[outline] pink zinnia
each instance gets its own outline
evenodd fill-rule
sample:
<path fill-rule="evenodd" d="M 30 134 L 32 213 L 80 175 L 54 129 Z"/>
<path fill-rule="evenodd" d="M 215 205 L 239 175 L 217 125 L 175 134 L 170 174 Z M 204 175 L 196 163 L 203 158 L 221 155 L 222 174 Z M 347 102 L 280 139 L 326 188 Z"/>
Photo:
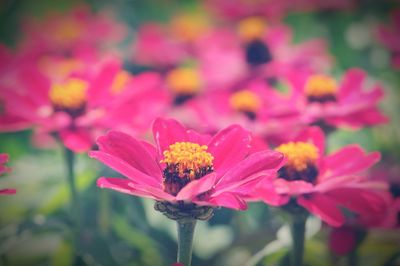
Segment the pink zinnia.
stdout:
<path fill-rule="evenodd" d="M 176 206 L 183 203 L 193 203 L 199 206 L 219 206 L 236 209 L 244 210 L 247 206 L 244 199 L 252 189 L 254 185 L 262 179 L 270 179 L 275 176 L 277 170 L 281 165 L 283 157 L 281 153 L 273 151 L 261 151 L 249 155 L 251 139 L 251 134 L 239 126 L 233 125 L 224 129 L 213 136 L 203 135 L 185 127 L 175 120 L 159 119 L 153 123 L 153 135 L 156 146 L 147 143 L 120 132 L 112 131 L 98 139 L 99 151 L 90 151 L 90 157 L 97 159 L 128 178 L 127 179 L 102 177 L 96 182 L 100 187 L 113 189 L 123 193 L 154 199 L 159 202 L 167 202 Z M 276 196 L 271 194 L 270 198 Z"/>
<path fill-rule="evenodd" d="M 4 165 L 4 164 L 8 162 L 9 158 L 8 154 L 0 154 L 0 176 L 9 171 L 9 168 Z M 11 194 L 15 194 L 16 192 L 16 190 L 14 189 L 0 189 L 0 195 Z"/>
<path fill-rule="evenodd" d="M 306 124 L 311 124 L 326 125 L 336 127 L 346 126 L 353 128 L 359 128 L 365 126 L 370 126 L 384 123 L 388 121 L 387 117 L 379 110 L 378 104 L 384 95 L 383 89 L 381 85 L 377 84 L 370 89 L 365 89 L 364 85 L 366 82 L 366 73 L 360 69 L 353 68 L 347 71 L 339 85 L 334 78 L 327 75 L 310 75 L 293 77 L 289 77 L 293 85 L 293 92 L 292 97 L 293 101 L 291 105 L 302 113 L 302 121 Z"/>
<path fill-rule="evenodd" d="M 142 73 L 133 78 L 131 74 L 123 69 L 119 60 L 115 58 L 108 58 L 103 62 L 79 71 L 73 71 L 53 81 L 54 77 L 45 75 L 39 71 L 38 66 L 25 64 L 18 67 L 13 75 L 10 74 L 0 79 L 0 98 L 4 104 L 4 112 L 0 117 L 1 123 L 0 131 L 16 131 L 34 127 L 36 145 L 49 144 L 50 136 L 56 134 L 66 147 L 76 152 L 88 151 L 92 146 L 95 138 L 110 128 L 119 128 L 125 131 L 142 131 L 148 128 L 151 122 L 159 113 L 160 109 L 165 101 L 158 88 L 160 81 L 159 75 L 154 73 Z"/>
<path fill-rule="evenodd" d="M 340 226 L 345 222 L 345 218 L 339 207 L 344 207 L 362 216 L 381 215 L 385 212 L 386 202 L 379 192 L 388 188 L 386 182 L 371 181 L 361 173 L 380 160 L 380 155 L 377 151 L 367 154 L 357 145 L 349 145 L 325 157 L 324 152 L 325 139 L 322 131 L 316 127 L 310 127 L 291 142 L 280 145 L 276 150 L 281 152 L 286 156 L 288 161 L 278 172 L 278 177 L 272 187 L 270 183 L 261 184 L 258 194 L 265 202 L 269 202 L 268 194 L 273 191 L 286 198 L 287 202 L 292 199 L 289 205 L 293 204 L 301 206 L 309 212 L 319 217 L 327 223 L 333 226 Z"/>

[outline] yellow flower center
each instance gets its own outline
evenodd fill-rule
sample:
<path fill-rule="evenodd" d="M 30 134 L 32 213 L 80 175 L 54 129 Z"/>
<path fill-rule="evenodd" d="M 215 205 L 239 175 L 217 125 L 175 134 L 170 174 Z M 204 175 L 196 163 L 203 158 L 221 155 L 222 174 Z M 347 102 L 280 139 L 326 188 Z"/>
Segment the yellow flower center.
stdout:
<path fill-rule="evenodd" d="M 189 68 L 178 68 L 169 72 L 167 76 L 166 81 L 170 89 L 177 94 L 182 95 L 192 95 L 197 93 L 200 89 L 201 84 L 201 80 L 199 74 L 195 69 Z"/>
<path fill-rule="evenodd" d="M 207 19 L 204 15 L 198 14 L 182 14 L 174 17 L 170 24 L 172 32 L 176 37 L 184 41 L 193 41 L 197 39 L 201 36 L 207 31 L 209 27 L 209 23 Z"/>
<path fill-rule="evenodd" d="M 163 151 L 164 158 L 159 162 L 167 164 L 163 172 L 164 179 L 163 182 L 165 191 L 173 195 L 175 195 L 187 184 L 191 181 L 198 179 L 212 172 L 213 170 L 213 156 L 207 151 L 208 147 L 205 145 L 200 145 L 196 143 L 188 142 L 177 142 L 170 145 L 168 150 Z"/>
<path fill-rule="evenodd" d="M 291 142 L 277 146 L 276 150 L 284 154 L 288 160 L 286 165 L 290 168 L 295 170 L 299 172 L 304 171 L 310 165 L 314 165 L 318 157 L 318 149 L 314 144 L 298 141 L 300 142 Z"/>
<path fill-rule="evenodd" d="M 59 108 L 72 109 L 78 109 L 82 107 L 85 103 L 86 99 L 86 91 L 89 85 L 85 81 L 78 79 L 72 78 L 61 84 L 54 84 L 50 90 L 49 95 L 51 101 L 55 106 Z"/>
<path fill-rule="evenodd" d="M 262 17 L 251 17 L 241 20 L 238 25 L 238 29 L 237 30 L 240 38 L 245 41 L 253 41 L 253 40 L 262 38 L 265 33 L 267 26 L 265 21 Z"/>
<path fill-rule="evenodd" d="M 123 91 L 128 82 L 131 77 L 130 73 L 126 72 L 128 71 L 120 70 L 114 78 L 113 82 L 111 86 L 111 91 L 113 94 L 117 94 Z"/>
<path fill-rule="evenodd" d="M 306 84 L 305 87 L 305 92 L 308 97 L 319 99 L 328 97 L 332 97 L 334 98 L 337 92 L 338 88 L 336 81 L 332 78 L 328 76 L 324 75 L 313 75 L 308 79 Z"/>
<path fill-rule="evenodd" d="M 239 111 L 244 112 L 256 113 L 259 109 L 261 106 L 261 102 L 258 96 L 253 92 L 249 90 L 242 90 L 232 94 L 229 100 L 230 102 L 231 107 L 235 110 Z"/>

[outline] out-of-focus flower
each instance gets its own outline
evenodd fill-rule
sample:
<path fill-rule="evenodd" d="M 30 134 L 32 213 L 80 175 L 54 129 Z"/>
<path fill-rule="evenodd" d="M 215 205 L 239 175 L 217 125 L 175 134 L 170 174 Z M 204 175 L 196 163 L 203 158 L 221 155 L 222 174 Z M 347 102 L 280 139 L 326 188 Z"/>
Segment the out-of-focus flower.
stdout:
<path fill-rule="evenodd" d="M 278 176 L 272 188 L 270 184 L 260 186 L 258 195 L 262 198 L 268 195 L 269 191 L 274 190 L 279 194 L 286 197 L 288 203 L 285 208 L 300 207 L 317 216 L 330 225 L 336 227 L 342 225 L 345 221 L 345 217 L 339 207 L 343 207 L 361 216 L 382 215 L 386 212 L 386 202 L 379 192 L 388 189 L 387 183 L 368 179 L 363 172 L 379 160 L 381 155 L 377 152 L 367 154 L 357 145 L 349 145 L 325 157 L 324 152 L 325 139 L 322 131 L 316 127 L 311 127 L 304 131 L 291 142 L 285 143 L 275 148 L 287 157 L 287 162 L 278 172 Z M 269 202 L 268 198 L 263 201 Z"/>
<path fill-rule="evenodd" d="M 392 64 L 396 69 L 400 69 L 400 9 L 398 9 L 393 11 L 392 16 L 392 25 L 382 26 L 378 27 L 378 38 L 382 43 L 390 52 L 392 56 Z"/>
<path fill-rule="evenodd" d="M 279 24 L 273 24 L 269 25 L 266 20 L 260 17 L 251 17 L 239 21 L 235 30 L 229 29 L 221 29 L 217 28 L 212 31 L 206 36 L 197 42 L 196 51 L 207 87 L 231 90 L 240 89 L 241 84 L 256 78 L 264 78 L 271 81 L 301 72 L 307 73 L 329 68 L 331 59 L 327 51 L 327 47 L 324 40 L 317 39 L 294 45 L 291 42 L 291 31 L 289 27 Z"/>
<path fill-rule="evenodd" d="M 236 91 L 218 90 L 212 90 L 197 99 L 188 109 L 194 110 L 201 125 L 211 132 L 215 132 L 230 124 L 238 124 L 258 135 L 259 135 L 271 142 L 281 142 L 295 136 L 294 133 L 300 129 L 299 116 L 296 110 L 291 107 L 289 103 L 289 99 L 271 87 L 263 80 L 254 80 L 244 84 L 243 88 Z M 293 135 L 286 132 L 289 126 Z"/>
<path fill-rule="evenodd" d="M 40 56 L 48 54 L 57 55 L 69 55 L 94 58 L 106 49 L 115 49 L 115 45 L 122 41 L 126 34 L 126 30 L 125 25 L 116 21 L 113 16 L 109 11 L 102 11 L 95 14 L 91 12 L 88 6 L 80 5 L 65 13 L 61 12 L 53 12 L 42 18 L 27 18 L 23 21 L 22 30 L 23 34 L 19 49 L 23 53 L 28 53 L 33 56 Z"/>
<path fill-rule="evenodd" d="M 283 155 L 278 152 L 263 150 L 249 155 L 251 139 L 251 134 L 239 126 L 233 125 L 219 132 L 212 137 L 208 135 L 202 135 L 190 129 L 187 129 L 175 120 L 156 119 L 153 125 L 153 134 L 156 147 L 117 131 L 113 131 L 98 139 L 99 151 L 91 151 L 90 156 L 102 162 L 128 178 L 127 179 L 102 177 L 97 182 L 100 187 L 113 189 L 123 193 L 154 199 L 159 202 L 157 210 L 164 211 L 173 208 L 182 209 L 181 212 L 200 206 L 219 206 L 236 209 L 246 209 L 247 205 L 244 199 L 260 179 L 272 179 L 276 174 L 276 170 L 281 166 Z M 272 199 L 276 195 L 270 194 Z"/>
<path fill-rule="evenodd" d="M 3 154 L 5 153 L 1 154 L 0 155 L 0 175 L 2 175 L 10 170 L 9 168 L 5 166 L 5 163 L 7 163 L 9 159 L 9 158 L 8 154 Z M 0 195 L 13 194 L 17 193 L 16 192 L 16 190 L 14 189 L 0 189 Z"/>
<path fill-rule="evenodd" d="M 128 124 L 133 126 L 137 131 L 148 127 L 155 116 L 153 105 L 159 106 L 159 91 L 156 87 L 160 80 L 158 75 L 145 73 L 134 77 L 121 68 L 121 64 L 117 58 L 109 58 L 91 68 L 86 68 L 82 71 L 74 71 L 57 78 L 46 76 L 36 66 L 23 64 L 16 71 L 14 79 L 7 81 L 12 77 L 6 77 L 1 84 L 0 98 L 3 105 L 4 111 L 1 117 L 3 123 L 0 128 L 3 131 L 14 131 L 33 127 L 35 131 L 35 138 L 40 146 L 49 140 L 49 135 L 55 135 L 61 139 L 65 146 L 75 151 L 84 151 L 90 149 L 94 143 L 94 138 L 109 128 L 117 128 Z M 126 108 L 129 104 L 130 108 Z"/>
<path fill-rule="evenodd" d="M 377 105 L 384 95 L 383 88 L 379 85 L 375 85 L 369 90 L 363 89 L 366 82 L 366 73 L 360 69 L 350 69 L 345 74 L 340 84 L 337 84 L 336 80 L 332 77 L 327 75 L 309 75 L 299 78 L 300 74 L 292 80 L 293 87 L 292 96 L 293 99 L 292 106 L 300 111 L 303 115 L 302 121 L 306 124 L 317 124 L 323 126 L 327 126 L 340 127 L 345 126 L 353 128 L 359 128 L 365 126 L 370 126 L 384 123 L 388 121 L 387 117 L 381 113 Z"/>

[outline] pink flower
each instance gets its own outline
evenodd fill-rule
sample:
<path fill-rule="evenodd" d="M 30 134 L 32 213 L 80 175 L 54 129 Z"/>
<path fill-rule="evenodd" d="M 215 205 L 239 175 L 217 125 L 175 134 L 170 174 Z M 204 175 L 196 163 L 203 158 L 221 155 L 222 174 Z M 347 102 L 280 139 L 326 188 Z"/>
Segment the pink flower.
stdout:
<path fill-rule="evenodd" d="M 281 164 L 283 156 L 279 152 L 269 151 L 262 151 L 249 155 L 251 138 L 251 134 L 239 126 L 233 125 L 224 129 L 213 136 L 199 134 L 193 130 L 187 129 L 175 120 L 159 119 L 153 123 L 153 135 L 156 146 L 147 143 L 120 132 L 112 131 L 98 139 L 99 151 L 92 151 L 89 155 L 127 177 L 127 179 L 102 177 L 98 181 L 98 186 L 116 190 L 123 193 L 154 199 L 158 201 L 171 203 L 188 202 L 203 206 L 219 206 L 244 210 L 247 206 L 244 198 L 259 180 L 272 178 Z"/>
<path fill-rule="evenodd" d="M 392 16 L 392 25 L 384 26 L 380 26 L 378 29 L 378 38 L 387 49 L 391 52 L 392 58 L 392 64 L 396 69 L 400 69 L 400 9 L 398 9 L 393 11 Z"/>
<path fill-rule="evenodd" d="M 9 158 L 8 154 L 3 154 L 5 153 L 1 154 L 0 155 L 0 176 L 9 171 L 9 167 L 8 169 L 4 164 L 8 162 Z M 13 194 L 17 193 L 16 192 L 16 190 L 14 189 L 0 189 L 0 195 Z"/>
<path fill-rule="evenodd" d="M 289 140 L 291 134 L 289 133 L 298 131 L 302 125 L 299 122 L 299 115 L 296 110 L 292 108 L 289 101 L 290 99 L 273 88 L 268 85 L 264 80 L 252 80 L 242 85 L 242 88 L 235 91 L 221 90 L 212 90 L 207 92 L 186 108 L 195 111 L 195 118 L 201 122 L 198 123 L 211 132 L 215 132 L 228 125 L 233 124 L 238 124 L 254 133 L 263 137 L 270 142 Z M 291 132 L 286 132 L 288 127 L 291 127 Z"/>
<path fill-rule="evenodd" d="M 109 58 L 91 67 L 85 67 L 83 71 L 73 71 L 54 79 L 54 76 L 45 76 L 34 64 L 24 64 L 15 69 L 15 75 L 6 77 L 4 82 L 0 83 L 1 88 L 0 97 L 4 105 L 5 112 L 1 116 L 2 123 L 0 127 L 1 131 L 14 131 L 34 127 L 35 131 L 34 138 L 39 141 L 44 140 L 46 145 L 50 134 L 59 137 L 65 146 L 77 152 L 86 151 L 90 149 L 94 143 L 94 139 L 105 131 L 111 128 L 120 128 L 126 130 L 142 131 L 148 128 L 152 119 L 158 115 L 160 103 L 165 101 L 158 91 L 159 75 L 152 73 L 144 73 L 132 78 L 131 74 L 122 69 L 120 60 L 113 58 Z"/>
<path fill-rule="evenodd" d="M 268 181 L 264 186 L 261 182 L 260 189 L 256 192 L 268 204 L 268 193 L 272 190 L 286 198 L 287 202 L 292 198 L 290 205 L 295 204 L 301 206 L 309 212 L 317 216 L 330 225 L 336 227 L 341 225 L 345 222 L 345 218 L 339 207 L 347 208 L 361 216 L 380 215 L 385 214 L 386 201 L 379 193 L 387 188 L 387 183 L 369 180 L 363 172 L 379 160 L 381 155 L 377 152 L 367 154 L 357 145 L 349 145 L 325 157 L 324 152 L 325 139 L 322 131 L 316 127 L 311 127 L 304 131 L 291 142 L 280 145 L 276 150 L 286 155 L 287 163 L 278 172 L 273 188 Z"/>
<path fill-rule="evenodd" d="M 293 101 L 292 106 L 298 109 L 303 115 L 302 119 L 305 124 L 316 124 L 327 125 L 337 127 L 345 126 L 353 128 L 359 128 L 365 126 L 370 126 L 384 123 L 388 121 L 386 116 L 382 114 L 377 105 L 384 95 L 383 89 L 381 85 L 374 85 L 371 89 L 367 90 L 363 87 L 366 79 L 366 73 L 360 69 L 353 69 L 347 71 L 339 85 L 335 79 L 327 75 L 307 75 L 299 78 L 300 74 L 296 78 L 290 77 L 292 83 L 294 88 L 292 94 Z"/>
<path fill-rule="evenodd" d="M 90 11 L 90 8 L 84 5 L 74 7 L 66 13 L 58 12 L 49 13 L 44 17 L 39 20 L 36 18 L 28 18 L 24 20 L 22 25 L 23 39 L 19 48 L 24 53 L 29 53 L 34 56 L 39 56 L 45 54 L 61 55 L 68 54 L 76 56 L 91 57 L 99 55 L 103 50 L 122 41 L 126 34 L 126 26 L 116 21 L 111 13 L 103 10 L 95 14 Z"/>

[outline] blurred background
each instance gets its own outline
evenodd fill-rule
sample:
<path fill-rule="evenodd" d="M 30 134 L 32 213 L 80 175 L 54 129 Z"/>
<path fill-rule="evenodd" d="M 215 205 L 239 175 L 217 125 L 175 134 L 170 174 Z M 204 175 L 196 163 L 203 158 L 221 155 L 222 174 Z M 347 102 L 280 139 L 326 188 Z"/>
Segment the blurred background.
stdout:
<path fill-rule="evenodd" d="M 369 73 L 371 80 L 381 82 L 385 88 L 385 97 L 381 105 L 382 110 L 390 117 L 390 123 L 357 131 L 339 130 L 329 135 L 329 150 L 335 150 L 349 143 L 358 143 L 368 151 L 377 150 L 382 153 L 382 160 L 375 170 L 389 176 L 394 184 L 399 184 L 400 132 L 400 83 L 399 66 L 393 61 L 400 51 L 389 48 L 379 37 L 378 27 L 393 25 L 392 13 L 400 7 L 399 1 L 383 1 L 361 0 L 354 1 L 294 1 L 290 7 L 272 11 L 271 20 L 281 20 L 291 28 L 293 36 L 291 43 L 297 44 L 316 38 L 323 38 L 333 59 L 331 72 L 339 74 L 352 67 L 360 67 Z M 68 214 L 69 194 L 65 181 L 61 146 L 50 149 L 39 149 L 31 144 L 31 130 L 0 134 L 0 153 L 9 153 L 12 171 L 0 179 L 0 187 L 10 187 L 18 189 L 16 195 L 0 197 L 0 265 L 71 265 L 73 249 L 69 226 L 71 222 Z M 78 154 L 76 169 L 83 216 L 81 252 L 83 256 L 82 265 L 170 265 L 175 262 L 177 242 L 175 223 L 153 209 L 153 201 L 99 189 L 95 181 L 100 176 L 116 176 L 113 172 L 83 154 Z M 61 0 L 3 0 L 0 4 L 0 42 L 15 50 L 29 33 L 36 36 L 51 31 L 47 27 L 75 8 L 83 7 L 95 16 L 112 15 L 112 21 L 122 27 L 123 37 L 110 36 L 122 29 L 113 28 L 102 35 L 108 51 L 121 55 L 126 69 L 135 74 L 156 69 L 154 65 L 139 63 L 135 58 L 134 44 L 141 26 L 151 22 L 163 25 L 170 25 L 171 20 L 182 14 L 201 14 L 208 17 L 207 22 L 211 24 L 234 23 L 235 17 L 224 16 L 222 1 L 166 0 L 117 0 L 113 1 L 91 0 L 83 1 Z M 238 212 L 220 208 L 210 221 L 198 223 L 195 236 L 193 265 L 216 265 L 221 266 L 252 265 L 284 265 L 288 247 L 288 229 L 284 225 L 285 217 L 262 203 L 251 203 L 247 212 Z M 400 265 L 400 231 L 398 225 L 394 228 L 377 228 L 369 229 L 359 248 L 359 265 Z M 309 238 L 306 245 L 305 265 L 349 265 L 345 259 L 331 250 L 329 245 L 333 230 L 316 219 L 309 219 Z M 345 234 L 338 237 L 346 243 Z M 75 28 L 68 33 L 73 37 Z M 236 1 L 242 4 L 248 1 Z"/>

